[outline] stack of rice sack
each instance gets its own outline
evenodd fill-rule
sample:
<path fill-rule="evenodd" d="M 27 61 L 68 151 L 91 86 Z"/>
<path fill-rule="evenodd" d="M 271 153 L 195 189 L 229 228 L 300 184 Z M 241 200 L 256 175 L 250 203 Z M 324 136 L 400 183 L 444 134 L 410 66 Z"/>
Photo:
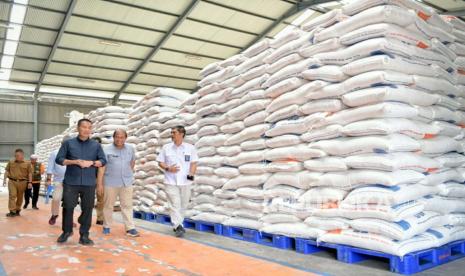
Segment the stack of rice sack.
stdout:
<path fill-rule="evenodd" d="M 280 48 L 296 40 L 303 45 L 308 38 L 306 33 L 297 29 L 283 34 L 272 40 L 266 39 L 254 45 L 243 53 L 232 57 L 222 62 L 207 66 L 201 73 L 203 78 L 199 83 L 198 99 L 196 103 L 196 112 L 199 118 L 198 125 L 200 129 L 197 133 L 199 140 L 196 145 L 200 157 L 198 174 L 196 184 L 211 192 L 213 196 L 194 197 L 195 209 L 202 211 L 194 219 L 210 221 L 235 226 L 257 229 L 261 229 L 264 223 L 260 220 L 263 216 L 267 197 L 264 192 L 264 185 L 273 172 L 286 171 L 291 170 L 288 165 L 279 162 L 267 163 L 267 138 L 265 134 L 272 125 L 264 120 L 269 116 L 266 107 L 271 103 L 271 99 L 267 96 L 263 87 L 274 73 L 297 61 L 288 59 L 276 64 L 270 56 Z M 278 161 L 280 157 L 276 156 L 274 160 Z"/>
<path fill-rule="evenodd" d="M 186 93 L 179 90 L 164 88 L 158 88 L 145 96 L 142 100 L 133 105 L 128 121 L 128 138 L 127 142 L 135 145 L 136 149 L 136 159 L 134 191 L 134 210 L 152 213 L 166 213 L 167 205 L 166 194 L 163 190 L 163 183 L 164 177 L 158 166 L 156 159 L 159 152 L 163 144 L 167 139 L 163 140 L 160 136 L 160 131 L 163 123 L 179 110 L 179 107 L 186 96 Z"/>
<path fill-rule="evenodd" d="M 4 174 L 7 163 L 0 163 L 0 184 L 1 182 L 3 186 L 4 177 Z"/>
<path fill-rule="evenodd" d="M 457 168 L 464 163 L 462 144 L 463 134 L 461 127 L 465 119 L 461 103 L 455 99 L 465 92 L 457 82 L 456 76 L 455 53 L 445 46 L 457 40 L 452 34 L 452 26 L 432 11 L 419 3 L 405 0 L 388 2 L 393 5 L 381 5 L 387 1 L 357 1 L 306 24 L 303 29 L 314 30 L 313 44 L 299 53 L 315 60 L 315 65 L 301 74 L 309 83 L 299 88 L 298 97 L 292 97 L 298 106 L 297 112 L 313 112 L 301 126 L 307 130 L 300 138 L 307 143 L 309 148 L 322 151 L 327 156 L 305 162 L 304 167 L 313 173 L 313 177 L 306 176 L 304 182 L 311 187 L 298 201 L 297 206 L 312 210 L 313 215 L 304 219 L 307 226 L 330 232 L 317 234 L 321 241 L 357 246 L 403 256 L 409 252 L 436 246 L 465 237 L 465 227 L 450 224 L 447 215 L 450 211 L 465 211 L 464 205 L 448 209 L 437 204 L 438 195 L 445 194 L 452 181 L 463 182 L 463 176 Z M 314 88 L 319 81 L 320 88 Z"/>
<path fill-rule="evenodd" d="M 116 129 L 122 129 L 127 130 L 127 123 L 130 110 L 129 108 L 125 108 L 118 106 L 108 106 L 106 107 L 102 107 L 90 112 L 86 117 L 93 122 L 93 133 L 92 137 L 98 137 L 102 139 L 102 143 L 103 145 L 112 143 L 112 135 Z"/>
<path fill-rule="evenodd" d="M 63 137 L 63 136 L 64 135 L 60 134 L 47 139 L 45 139 L 37 143 L 36 147 L 35 154 L 38 155 L 38 162 L 40 162 L 44 164 L 46 170 L 48 167 L 48 161 L 50 154 L 54 151 L 59 149 L 60 148 Z M 42 185 L 39 192 L 41 194 L 45 194 L 46 190 L 45 191 L 45 186 Z M 28 157 L 25 158 L 28 159 Z"/>
<path fill-rule="evenodd" d="M 464 237 L 463 217 L 455 212 L 465 212 L 463 200 L 458 199 L 463 188 L 463 132 L 461 127 L 465 122 L 462 100 L 465 91 L 459 81 L 456 58 L 461 49 L 459 32 L 433 11 L 414 1 L 357 1 L 340 9 L 332 11 L 305 24 L 302 29 L 287 33 L 274 41 L 264 40 L 246 51 L 223 62 L 210 65 L 203 70 L 196 105 L 199 126 L 197 148 L 201 157 L 196 185 L 216 187 L 208 204 L 200 202 L 193 208 L 203 212 L 193 218 L 257 229 L 265 232 L 300 237 L 318 238 L 323 241 L 346 244 L 402 255 L 419 249 L 437 246 Z"/>

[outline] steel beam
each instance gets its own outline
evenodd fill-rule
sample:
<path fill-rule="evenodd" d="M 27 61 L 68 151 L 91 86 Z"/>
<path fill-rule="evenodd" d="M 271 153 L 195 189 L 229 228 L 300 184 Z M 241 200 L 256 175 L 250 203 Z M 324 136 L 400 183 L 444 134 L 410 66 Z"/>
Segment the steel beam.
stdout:
<path fill-rule="evenodd" d="M 113 104 L 116 105 L 122 93 L 131 83 L 137 76 L 142 70 L 145 66 L 158 52 L 166 42 L 177 29 L 194 9 L 196 7 L 200 0 L 193 0 L 180 16 L 177 19 L 170 29 L 150 52 L 146 57 L 139 65 L 137 68 L 131 75 L 116 94 L 113 99 Z"/>

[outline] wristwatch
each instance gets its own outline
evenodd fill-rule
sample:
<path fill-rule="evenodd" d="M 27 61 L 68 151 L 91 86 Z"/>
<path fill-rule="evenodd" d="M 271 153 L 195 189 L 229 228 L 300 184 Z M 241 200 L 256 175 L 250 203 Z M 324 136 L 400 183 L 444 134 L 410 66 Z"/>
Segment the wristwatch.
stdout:
<path fill-rule="evenodd" d="M 192 175 L 188 175 L 187 178 L 189 180 L 194 181 L 194 176 Z"/>

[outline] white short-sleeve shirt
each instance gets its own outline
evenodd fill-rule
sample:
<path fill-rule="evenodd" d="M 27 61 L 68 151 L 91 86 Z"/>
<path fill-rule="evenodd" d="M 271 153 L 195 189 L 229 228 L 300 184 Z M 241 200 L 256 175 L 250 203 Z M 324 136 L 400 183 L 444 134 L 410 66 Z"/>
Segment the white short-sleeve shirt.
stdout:
<path fill-rule="evenodd" d="M 157 158 L 157 162 L 162 162 L 169 166 L 177 165 L 180 169 L 177 173 L 173 173 L 165 171 L 165 184 L 182 186 L 192 184 L 192 181 L 186 179 L 190 170 L 190 166 L 192 162 L 197 162 L 198 160 L 197 152 L 194 146 L 188 143 L 183 143 L 179 147 L 172 143 L 163 146 L 161 151 Z"/>

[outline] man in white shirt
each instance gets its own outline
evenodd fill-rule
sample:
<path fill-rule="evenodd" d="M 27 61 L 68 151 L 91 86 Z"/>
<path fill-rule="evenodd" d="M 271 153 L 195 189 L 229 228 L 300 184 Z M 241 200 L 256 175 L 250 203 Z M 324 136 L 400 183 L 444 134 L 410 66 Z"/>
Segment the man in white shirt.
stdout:
<path fill-rule="evenodd" d="M 51 209 L 52 215 L 49 221 L 49 225 L 54 225 L 59 215 L 59 210 L 63 195 L 63 182 L 66 169 L 66 166 L 62 166 L 56 163 L 55 160 L 58 152 L 58 148 L 50 154 L 48 161 L 47 171 L 46 172 L 47 176 L 46 189 L 50 185 L 54 185 L 53 199 L 52 200 Z M 66 136 L 62 138 L 62 145 L 64 141 L 72 137 Z"/>
<path fill-rule="evenodd" d="M 165 170 L 165 188 L 170 206 L 170 215 L 174 231 L 177 237 L 182 237 L 185 232 L 183 225 L 185 212 L 191 196 L 191 186 L 197 167 L 197 163 L 198 159 L 197 152 L 194 146 L 188 143 L 183 142 L 186 132 L 184 126 L 177 126 L 171 129 L 172 142 L 164 146 L 158 156 L 157 160 L 161 169 Z"/>

